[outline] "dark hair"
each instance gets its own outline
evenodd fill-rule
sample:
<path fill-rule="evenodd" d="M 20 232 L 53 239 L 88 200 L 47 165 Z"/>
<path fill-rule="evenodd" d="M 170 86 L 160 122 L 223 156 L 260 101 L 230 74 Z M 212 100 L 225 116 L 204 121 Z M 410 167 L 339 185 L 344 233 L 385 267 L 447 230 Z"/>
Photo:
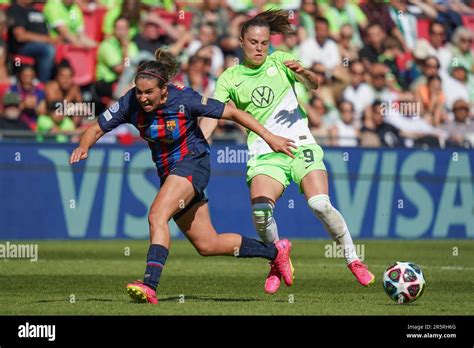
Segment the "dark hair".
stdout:
<path fill-rule="evenodd" d="M 343 104 L 349 104 L 351 107 L 353 113 L 355 110 L 354 104 L 350 101 L 346 99 L 340 99 L 337 103 L 337 108 L 340 109 Z"/>
<path fill-rule="evenodd" d="M 433 75 L 435 76 L 430 76 L 427 80 L 427 84 L 429 85 L 433 80 L 437 80 L 441 82 L 441 79 L 439 75 Z"/>
<path fill-rule="evenodd" d="M 376 22 L 372 22 L 374 23 L 370 23 L 365 30 L 366 33 L 368 33 L 368 31 L 372 28 L 377 27 L 381 30 L 383 31 L 383 29 L 382 25 Z"/>
<path fill-rule="evenodd" d="M 35 71 L 34 66 L 30 64 L 23 64 L 18 68 L 17 72 L 17 76 L 20 76 L 21 75 L 23 71 L 30 69 L 34 71 Z"/>
<path fill-rule="evenodd" d="M 440 68 L 440 63 L 439 59 L 435 56 L 428 56 L 423 62 L 424 65 L 426 65 L 428 61 L 429 60 L 434 59 L 436 61 L 438 69 Z"/>
<path fill-rule="evenodd" d="M 267 10 L 246 21 L 243 25 L 241 29 L 241 37 L 252 27 L 267 27 L 269 30 L 271 35 L 276 34 L 282 34 L 286 35 L 291 32 L 291 25 L 289 21 L 289 15 L 286 11 L 280 10 Z"/>
<path fill-rule="evenodd" d="M 121 15 L 115 19 L 114 22 L 114 28 L 115 28 L 116 23 L 121 20 L 126 20 L 129 26 L 131 25 L 131 22 L 129 18 L 122 15 Z"/>
<path fill-rule="evenodd" d="M 446 33 L 446 29 L 443 23 L 438 21 L 431 21 L 429 24 L 429 33 L 431 33 L 434 26 L 436 25 L 440 25 Z"/>
<path fill-rule="evenodd" d="M 139 66 L 136 74 L 135 81 L 139 78 L 143 78 L 143 77 L 151 79 L 156 78 L 158 81 L 158 86 L 161 88 L 165 86 L 176 73 L 178 68 L 178 63 L 174 57 L 168 52 L 162 49 L 157 49 L 155 52 L 156 61 L 148 61 L 144 63 Z"/>
<path fill-rule="evenodd" d="M 325 17 L 321 16 L 317 16 L 316 18 L 315 16 L 315 23 L 321 22 L 319 23 L 325 23 L 327 27 L 328 25 L 329 27 L 329 22 Z"/>
<path fill-rule="evenodd" d="M 55 80 L 61 70 L 66 69 L 70 70 L 74 76 L 74 70 L 69 61 L 63 58 L 57 66 L 55 66 L 53 75 Z"/>

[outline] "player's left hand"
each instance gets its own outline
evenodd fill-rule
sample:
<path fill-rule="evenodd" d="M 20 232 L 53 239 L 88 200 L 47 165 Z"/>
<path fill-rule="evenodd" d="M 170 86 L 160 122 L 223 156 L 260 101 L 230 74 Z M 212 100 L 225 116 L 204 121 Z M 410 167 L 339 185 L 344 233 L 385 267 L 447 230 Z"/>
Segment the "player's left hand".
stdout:
<path fill-rule="evenodd" d="M 293 71 L 298 74 L 303 74 L 305 70 L 305 68 L 301 66 L 298 62 L 293 60 L 294 61 L 286 61 L 284 62 L 285 66 L 286 66 Z"/>
<path fill-rule="evenodd" d="M 291 148 L 295 148 L 296 150 L 297 146 L 294 144 L 294 140 L 276 135 L 274 134 L 270 134 L 266 139 L 266 141 L 270 147 L 271 147 L 274 152 L 278 152 L 286 154 L 292 158 L 295 158 L 291 150 Z"/>

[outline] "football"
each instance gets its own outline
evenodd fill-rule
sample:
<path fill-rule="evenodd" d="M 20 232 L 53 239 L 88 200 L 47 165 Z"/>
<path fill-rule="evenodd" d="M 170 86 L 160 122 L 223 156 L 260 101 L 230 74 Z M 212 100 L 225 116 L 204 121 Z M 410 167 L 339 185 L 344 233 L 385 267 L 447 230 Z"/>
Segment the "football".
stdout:
<path fill-rule="evenodd" d="M 420 267 L 414 263 L 410 262 L 397 262 L 385 270 L 383 277 L 383 286 L 386 293 L 390 298 L 400 304 L 405 304 L 413 302 L 423 295 L 426 284 L 423 273 Z"/>

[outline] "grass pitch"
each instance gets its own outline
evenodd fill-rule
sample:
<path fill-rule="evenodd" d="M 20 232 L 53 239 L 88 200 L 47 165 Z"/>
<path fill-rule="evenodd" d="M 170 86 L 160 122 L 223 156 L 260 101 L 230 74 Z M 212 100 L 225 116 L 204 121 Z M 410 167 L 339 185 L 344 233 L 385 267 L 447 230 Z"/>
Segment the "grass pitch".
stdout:
<path fill-rule="evenodd" d="M 292 255 L 296 278 L 293 287 L 282 286 L 276 295 L 266 295 L 263 290 L 264 280 L 268 271 L 268 263 L 262 259 L 238 259 L 231 257 L 200 257 L 187 240 L 173 240 L 171 251 L 159 287 L 157 306 L 131 303 L 125 289 L 126 283 L 143 277 L 148 241 L 115 240 L 111 241 L 38 241 L 39 257 L 37 263 L 19 259 L 0 259 L 0 315 L 370 315 L 474 315 L 474 303 L 472 299 L 474 284 L 474 240 L 416 241 L 358 241 L 365 249 L 365 261 L 376 276 L 376 284 L 368 289 L 360 286 L 347 268 L 343 259 L 325 257 L 325 251 L 330 240 L 294 240 Z M 382 272 L 395 261 L 413 261 L 422 267 L 427 283 L 425 293 L 417 302 L 407 305 L 399 305 L 388 298 L 382 288 Z M 21 240 L 18 244 L 32 243 Z"/>

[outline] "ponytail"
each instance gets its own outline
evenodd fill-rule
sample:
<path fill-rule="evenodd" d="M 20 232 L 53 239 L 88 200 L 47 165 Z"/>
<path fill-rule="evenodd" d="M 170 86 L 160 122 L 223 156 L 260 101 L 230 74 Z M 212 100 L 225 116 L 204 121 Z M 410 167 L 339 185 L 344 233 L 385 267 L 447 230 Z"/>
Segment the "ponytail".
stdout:
<path fill-rule="evenodd" d="M 158 86 L 163 87 L 173 78 L 176 73 L 178 69 L 178 63 L 174 57 L 168 52 L 162 49 L 157 49 L 155 52 L 155 57 L 156 61 L 148 61 L 144 63 L 139 66 L 136 74 L 135 81 L 139 78 L 143 77 L 152 78 L 156 78 L 158 81 Z"/>
<path fill-rule="evenodd" d="M 289 21 L 289 16 L 288 12 L 281 10 L 267 10 L 246 21 L 243 25 L 241 31 L 241 37 L 252 27 L 265 27 L 269 28 L 270 34 L 281 34 L 286 35 L 291 32 L 291 25 Z"/>

